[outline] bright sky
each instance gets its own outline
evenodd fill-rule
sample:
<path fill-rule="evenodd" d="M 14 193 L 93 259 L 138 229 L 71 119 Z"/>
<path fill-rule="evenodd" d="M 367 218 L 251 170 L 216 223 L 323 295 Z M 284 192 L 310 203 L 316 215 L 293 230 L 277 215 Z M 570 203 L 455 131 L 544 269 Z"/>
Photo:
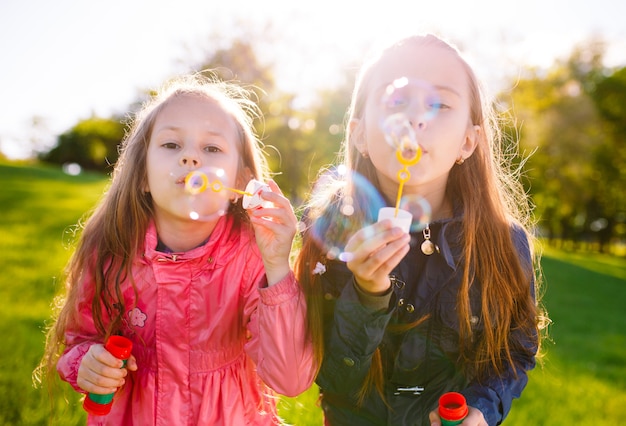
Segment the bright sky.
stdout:
<path fill-rule="evenodd" d="M 514 3 L 500 0 L 430 0 L 387 0 L 372 2 L 360 0 L 248 0 L 89 0 L 1 0 L 0 8 L 0 150 L 11 157 L 18 158 L 30 154 L 33 139 L 49 144 L 79 121 L 95 114 L 102 116 L 125 112 L 140 90 L 157 86 L 166 78 L 185 71 L 202 57 L 202 52 L 211 51 L 210 41 L 217 35 L 228 40 L 244 25 L 261 29 L 268 23 L 272 23 L 274 37 L 278 36 L 261 55 L 276 64 L 274 70 L 280 88 L 304 96 L 317 88 L 330 87 L 348 74 L 348 64 L 359 63 L 365 56 L 367 49 L 409 33 L 435 32 L 456 43 L 488 85 L 492 87 L 505 76 L 515 75 L 521 66 L 529 65 L 550 66 L 556 58 L 567 58 L 574 45 L 598 34 L 608 43 L 607 66 L 626 66 L 626 2 L 610 0 L 529 0 Z M 43 120 L 39 128 L 31 126 L 35 115 Z"/>

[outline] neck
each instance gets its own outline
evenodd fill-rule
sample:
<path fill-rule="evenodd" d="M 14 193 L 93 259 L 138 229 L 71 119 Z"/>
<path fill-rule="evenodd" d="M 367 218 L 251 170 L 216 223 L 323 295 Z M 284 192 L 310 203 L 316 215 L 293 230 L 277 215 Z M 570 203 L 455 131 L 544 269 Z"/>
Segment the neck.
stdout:
<path fill-rule="evenodd" d="M 189 251 L 197 247 L 207 240 L 215 228 L 218 220 L 208 222 L 187 220 L 186 221 L 166 219 L 155 214 L 155 222 L 158 236 L 160 241 L 166 246 L 174 252 L 184 252 Z"/>
<path fill-rule="evenodd" d="M 427 184 L 413 185 L 405 185 L 403 189 L 403 197 L 410 196 L 421 196 L 427 201 L 431 209 L 431 221 L 434 221 L 453 217 L 453 207 L 451 201 L 447 199 L 446 195 L 447 175 L 445 177 L 433 182 Z M 381 181 L 381 186 L 387 198 L 395 202 L 397 196 L 398 186 L 395 182 L 385 189 Z"/>

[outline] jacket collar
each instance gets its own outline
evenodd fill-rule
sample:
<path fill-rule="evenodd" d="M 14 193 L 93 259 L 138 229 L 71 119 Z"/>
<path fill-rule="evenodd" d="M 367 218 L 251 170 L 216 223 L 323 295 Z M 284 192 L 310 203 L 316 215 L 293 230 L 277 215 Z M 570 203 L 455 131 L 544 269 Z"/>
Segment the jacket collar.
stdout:
<path fill-rule="evenodd" d="M 440 226 L 440 229 L 436 236 L 433 237 L 433 241 L 439 248 L 440 253 L 445 260 L 447 265 L 455 272 L 462 249 L 462 243 L 460 238 L 462 227 L 462 214 L 459 215 L 456 215 L 452 218 L 444 219 L 433 222 L 431 225 Z"/>
<path fill-rule="evenodd" d="M 164 253 L 156 250 L 158 243 L 158 237 L 155 223 L 153 221 L 149 224 L 144 241 L 144 259 L 150 262 L 166 258 L 176 261 L 208 260 L 206 262 L 214 267 L 222 266 L 229 261 L 237 250 L 233 250 L 234 246 L 239 245 L 236 241 L 246 240 L 250 238 L 241 238 L 240 232 L 233 232 L 234 221 L 228 214 L 219 219 L 214 230 L 206 243 L 200 246 L 186 252 L 174 253 Z"/>

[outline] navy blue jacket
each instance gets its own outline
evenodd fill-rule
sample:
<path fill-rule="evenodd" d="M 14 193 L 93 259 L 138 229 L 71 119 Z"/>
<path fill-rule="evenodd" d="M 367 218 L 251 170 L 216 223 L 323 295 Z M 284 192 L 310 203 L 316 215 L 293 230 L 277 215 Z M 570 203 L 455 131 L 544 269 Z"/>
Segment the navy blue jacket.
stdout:
<path fill-rule="evenodd" d="M 517 378 L 510 367 L 502 376 L 493 375 L 480 383 L 464 371 L 459 355 L 459 323 L 456 311 L 457 294 L 461 279 L 462 267 L 458 266 L 461 252 L 460 231 L 461 221 L 457 218 L 430 224 L 431 240 L 439 247 L 439 251 L 427 257 L 419 250 L 423 239 L 421 232 L 412 234 L 411 250 L 392 273 L 393 294 L 387 308 L 374 310 L 360 302 L 353 276 L 344 264 L 338 261 L 327 262 L 326 272 L 321 275 L 324 294 L 324 312 L 325 356 L 316 381 L 322 393 L 322 405 L 328 425 L 429 425 L 428 413 L 437 407 L 438 399 L 446 391 L 458 391 L 465 395 L 469 405 L 480 409 L 489 425 L 499 425 L 510 410 L 513 398 L 519 397 L 527 382 L 527 371 L 535 366 L 534 354 L 536 342 L 529 342 L 519 335 L 520 346 L 532 350 L 513 354 L 517 369 Z M 371 390 L 361 406 L 357 406 L 355 393 L 361 388 L 370 366 L 375 349 L 380 347 L 385 375 L 385 396 L 388 408 L 376 390 Z M 470 320 L 475 332 L 479 335 L 482 328 L 479 285 L 473 285 L 470 297 L 472 316 Z M 521 229 L 513 227 L 512 233 L 519 256 L 529 266 L 531 261 L 528 241 Z M 429 313 L 429 319 L 417 326 L 401 332 L 394 330 L 394 326 L 410 323 Z M 534 294 L 534 284 L 531 279 L 528 290 Z"/>

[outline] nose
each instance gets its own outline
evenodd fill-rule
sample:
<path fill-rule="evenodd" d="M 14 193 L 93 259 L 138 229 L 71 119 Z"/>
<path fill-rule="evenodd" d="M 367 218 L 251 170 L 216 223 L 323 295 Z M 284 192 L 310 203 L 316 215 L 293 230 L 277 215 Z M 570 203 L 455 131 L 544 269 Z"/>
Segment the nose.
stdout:
<path fill-rule="evenodd" d="M 409 119 L 411 127 L 416 130 L 424 130 L 427 128 L 427 124 L 430 118 L 431 118 L 430 111 L 427 106 L 422 105 L 418 103 L 414 103 L 409 111 L 407 111 L 407 116 Z"/>
<path fill-rule="evenodd" d="M 427 126 L 427 122 L 425 118 L 421 116 L 420 116 L 415 119 L 416 120 L 411 120 L 410 123 L 411 127 L 412 127 L 417 130 L 425 130 Z"/>
<path fill-rule="evenodd" d="M 193 153 L 185 152 L 181 157 L 179 161 L 180 166 L 193 167 L 199 167 L 200 165 L 200 161 L 197 156 Z"/>

